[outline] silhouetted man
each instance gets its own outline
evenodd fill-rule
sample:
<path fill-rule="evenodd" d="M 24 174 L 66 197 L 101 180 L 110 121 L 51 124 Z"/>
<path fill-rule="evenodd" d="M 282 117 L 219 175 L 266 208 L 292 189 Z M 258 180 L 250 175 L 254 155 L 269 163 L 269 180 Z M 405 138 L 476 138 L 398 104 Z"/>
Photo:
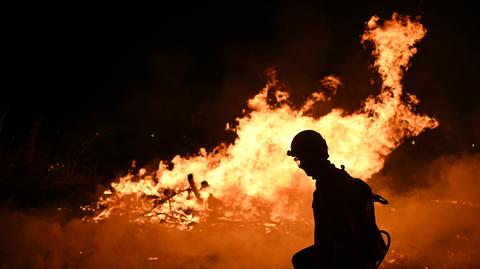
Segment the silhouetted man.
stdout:
<path fill-rule="evenodd" d="M 299 133 L 294 137 L 287 155 L 292 156 L 299 166 L 305 173 L 316 181 L 316 188 L 313 194 L 313 209 L 315 225 L 314 234 L 314 245 L 300 251 L 293 256 L 292 262 L 295 269 L 308 268 L 330 268 L 361 269 L 374 268 L 375 264 L 383 253 L 377 253 L 385 246 L 379 246 L 379 234 L 371 233 L 378 230 L 375 221 L 371 189 L 364 181 L 350 177 L 343 169 L 338 169 L 328 161 L 328 150 L 326 142 L 320 134 L 312 130 L 307 130 Z"/>

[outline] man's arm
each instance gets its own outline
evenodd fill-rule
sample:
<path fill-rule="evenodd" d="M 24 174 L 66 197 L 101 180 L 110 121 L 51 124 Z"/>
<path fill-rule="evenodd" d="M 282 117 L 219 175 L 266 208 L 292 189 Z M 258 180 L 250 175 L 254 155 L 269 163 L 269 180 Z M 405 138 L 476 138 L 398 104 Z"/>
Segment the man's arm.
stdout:
<path fill-rule="evenodd" d="M 320 199 L 314 199 L 314 208 L 313 206 L 315 224 L 314 235 L 314 243 L 316 252 L 317 264 L 318 268 L 330 268 L 333 264 L 333 260 L 334 256 L 333 249 L 334 242 L 333 233 L 330 228 L 331 224 L 330 218 L 325 201 L 321 201 Z"/>

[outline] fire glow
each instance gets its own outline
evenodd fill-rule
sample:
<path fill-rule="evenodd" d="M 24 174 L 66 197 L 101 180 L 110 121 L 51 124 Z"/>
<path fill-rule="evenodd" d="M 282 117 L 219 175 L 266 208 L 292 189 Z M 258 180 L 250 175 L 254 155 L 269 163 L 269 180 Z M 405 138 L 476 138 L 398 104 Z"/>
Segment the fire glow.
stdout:
<path fill-rule="evenodd" d="M 215 211 L 216 218 L 229 221 L 257 221 L 261 219 L 267 227 L 283 221 L 298 221 L 299 199 L 294 194 L 311 191 L 313 186 L 307 177 L 286 154 L 293 136 L 301 130 L 312 129 L 319 131 L 325 138 L 329 146 L 330 161 L 337 166 L 345 165 L 347 171 L 353 176 L 367 180 L 375 173 L 382 169 L 386 157 L 407 138 L 416 136 L 426 129 L 438 127 L 438 122 L 429 116 L 416 114 L 411 110 L 420 101 L 412 94 L 404 95 L 401 80 L 412 56 L 417 52 L 414 46 L 426 33 L 425 28 L 416 20 L 394 14 L 391 19 L 381 23 L 379 18 L 375 16 L 368 21 L 361 42 L 373 45 L 374 66 L 383 81 L 379 95 L 367 97 L 360 109 L 351 113 L 339 108 L 332 109 L 329 113 L 318 118 L 311 115 L 311 109 L 327 99 L 327 95 L 321 91 L 312 93 L 300 108 L 289 103 L 289 93 L 284 91 L 274 69 L 268 71 L 269 79 L 264 88 L 247 102 L 248 108 L 242 117 L 237 118 L 234 127 L 227 124 L 227 131 L 236 133 L 237 137 L 232 144 L 221 143 L 210 152 L 203 148 L 189 156 L 176 156 L 169 162 L 161 161 L 156 172 L 144 169 L 117 179 L 95 205 L 84 208 L 94 214 L 84 219 L 98 221 L 117 215 L 127 216 L 133 222 L 167 223 L 180 228 L 187 228 L 196 223 L 208 221 Z M 341 84 L 340 78 L 329 76 L 321 80 L 326 90 L 336 91 Z M 193 175 L 192 180 L 186 181 L 189 174 Z"/>

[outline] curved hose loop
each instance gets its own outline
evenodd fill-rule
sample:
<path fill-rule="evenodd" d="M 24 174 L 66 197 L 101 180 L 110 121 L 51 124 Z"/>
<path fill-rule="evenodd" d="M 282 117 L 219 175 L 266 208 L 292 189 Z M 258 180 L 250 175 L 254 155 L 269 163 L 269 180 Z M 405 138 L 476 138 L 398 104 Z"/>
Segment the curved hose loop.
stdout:
<path fill-rule="evenodd" d="M 380 230 L 379 232 L 384 235 L 386 236 L 387 240 L 385 254 L 381 259 L 376 262 L 375 268 L 379 268 L 380 265 L 383 261 L 387 254 L 391 244 L 391 238 L 390 234 L 386 231 L 384 230 Z"/>

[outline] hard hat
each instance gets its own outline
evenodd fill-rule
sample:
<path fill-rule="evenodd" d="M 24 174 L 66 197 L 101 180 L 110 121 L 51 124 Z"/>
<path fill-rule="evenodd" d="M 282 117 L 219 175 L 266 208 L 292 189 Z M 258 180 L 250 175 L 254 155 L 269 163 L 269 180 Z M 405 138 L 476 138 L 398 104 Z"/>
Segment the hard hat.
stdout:
<path fill-rule="evenodd" d="M 307 155 L 312 156 L 312 155 L 316 156 L 320 156 L 328 158 L 328 148 L 325 139 L 317 132 L 313 130 L 304 130 L 297 134 L 293 139 L 291 143 L 291 148 L 287 152 L 288 156 L 296 157 L 307 156 Z"/>

